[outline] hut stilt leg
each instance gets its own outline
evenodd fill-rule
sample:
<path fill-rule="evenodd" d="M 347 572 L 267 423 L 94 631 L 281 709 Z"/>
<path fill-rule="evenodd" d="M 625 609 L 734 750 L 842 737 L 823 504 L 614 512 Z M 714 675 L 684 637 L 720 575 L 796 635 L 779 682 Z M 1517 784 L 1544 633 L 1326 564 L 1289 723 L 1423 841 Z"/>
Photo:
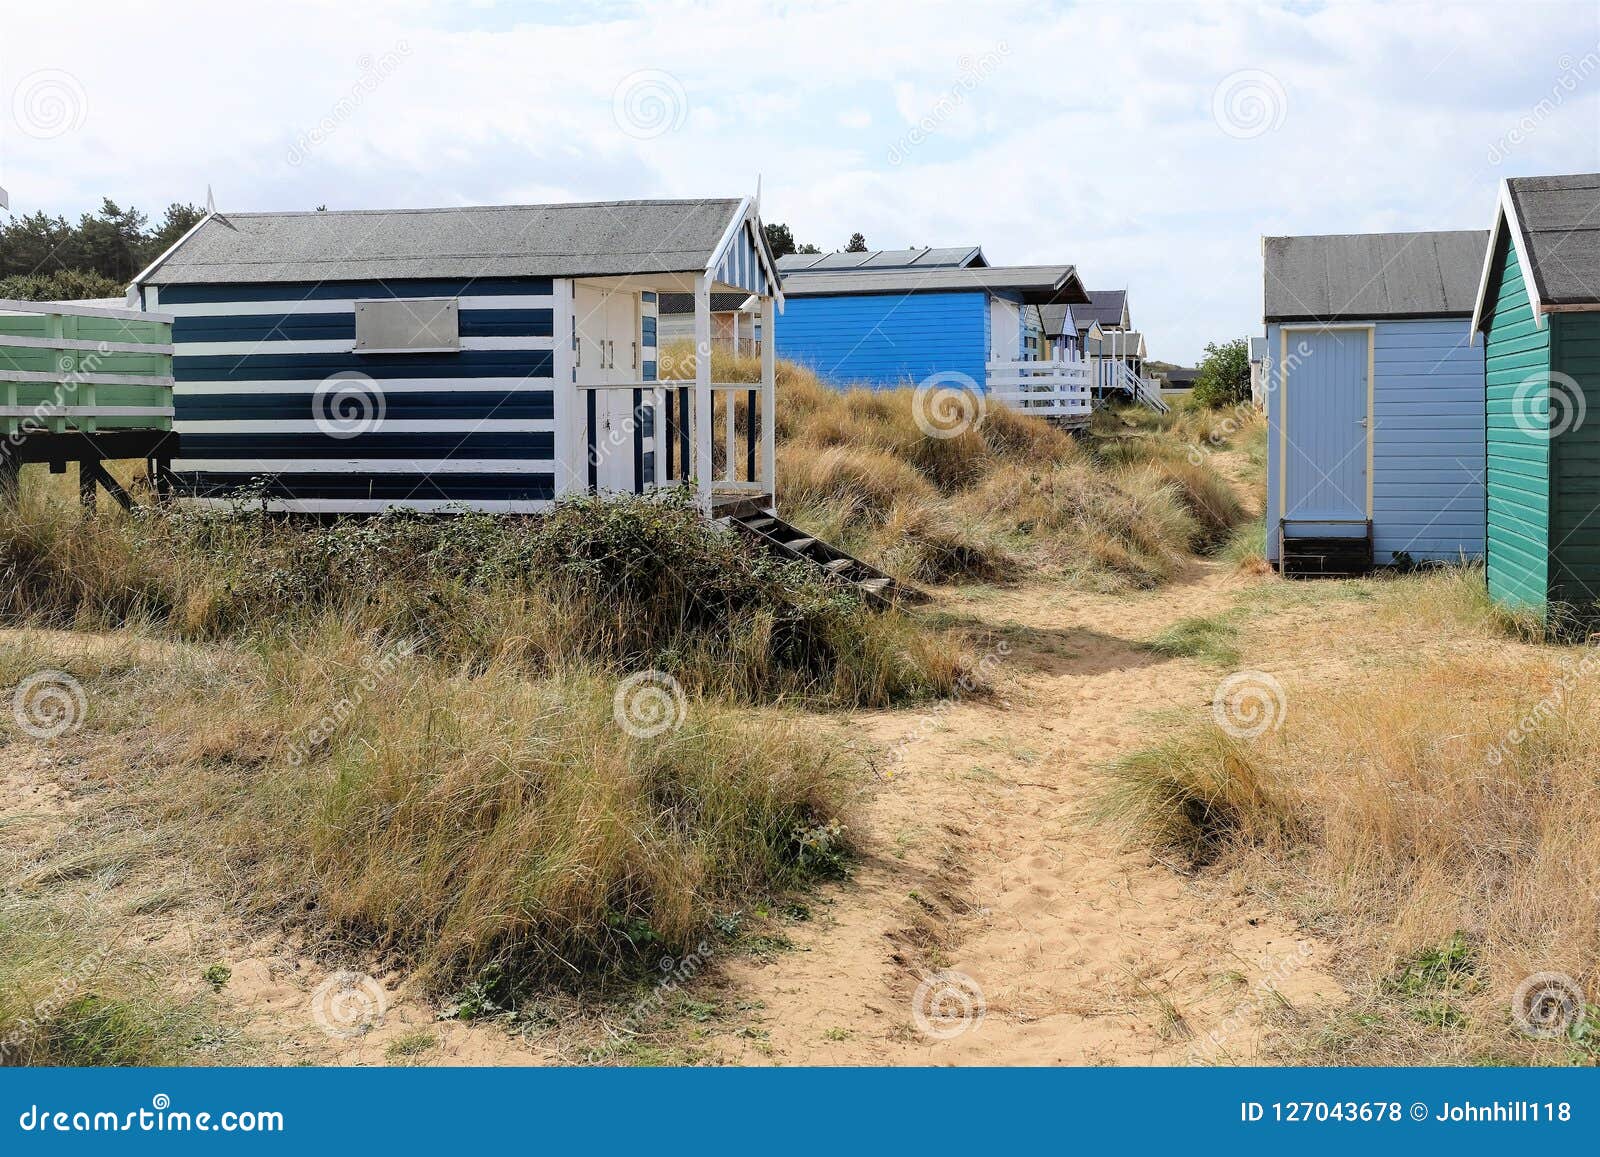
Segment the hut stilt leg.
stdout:
<path fill-rule="evenodd" d="M 0 453 L 0 503 L 13 506 L 18 503 L 20 495 L 20 476 L 21 462 L 10 453 Z"/>

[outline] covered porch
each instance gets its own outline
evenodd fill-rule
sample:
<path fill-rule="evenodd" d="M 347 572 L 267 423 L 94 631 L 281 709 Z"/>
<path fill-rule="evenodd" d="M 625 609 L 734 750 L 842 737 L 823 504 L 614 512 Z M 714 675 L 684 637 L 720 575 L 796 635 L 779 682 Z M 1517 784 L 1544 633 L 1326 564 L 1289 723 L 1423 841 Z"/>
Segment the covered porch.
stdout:
<path fill-rule="evenodd" d="M 558 436 L 564 428 L 575 436 L 556 453 L 573 467 L 565 470 L 560 495 L 684 492 L 711 518 L 775 508 L 775 353 L 772 341 L 761 342 L 758 381 L 715 379 L 712 296 L 738 292 L 763 333 L 770 335 L 783 298 L 753 202 L 748 202 L 702 269 L 577 279 L 571 282 L 573 329 L 571 356 L 571 421 L 557 415 Z M 693 303 L 693 341 L 689 358 L 665 358 L 660 339 L 658 306 L 662 294 L 688 295 Z"/>

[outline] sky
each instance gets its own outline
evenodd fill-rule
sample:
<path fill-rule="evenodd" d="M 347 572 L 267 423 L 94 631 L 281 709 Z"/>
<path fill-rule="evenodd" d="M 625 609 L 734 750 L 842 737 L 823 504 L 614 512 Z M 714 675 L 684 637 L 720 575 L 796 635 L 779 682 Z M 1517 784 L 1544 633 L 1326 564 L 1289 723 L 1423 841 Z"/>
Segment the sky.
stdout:
<path fill-rule="evenodd" d="M 171 200 L 205 202 L 208 186 L 220 211 L 411 207 L 760 193 L 763 220 L 788 223 L 798 240 L 834 250 L 859 230 L 873 248 L 980 244 L 992 264 L 1073 263 L 1090 289 L 1124 288 L 1153 358 L 1192 365 L 1207 343 L 1261 332 L 1261 236 L 1488 227 L 1501 177 L 1600 169 L 1600 0 L 1397 4 L 1078 3 L 881 0 L 864 3 L 690 2 L 561 4 L 340 0 L 336 3 L 64 3 L 9 5 L 0 30 L 0 179 L 15 213 L 92 211 L 104 195 L 156 215 Z"/>

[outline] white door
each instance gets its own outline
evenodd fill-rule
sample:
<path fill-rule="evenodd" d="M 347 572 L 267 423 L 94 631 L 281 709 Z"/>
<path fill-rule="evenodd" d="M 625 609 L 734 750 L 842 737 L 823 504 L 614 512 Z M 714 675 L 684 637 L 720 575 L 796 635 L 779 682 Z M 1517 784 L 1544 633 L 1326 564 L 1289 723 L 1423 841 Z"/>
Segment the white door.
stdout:
<path fill-rule="evenodd" d="M 1021 307 L 1015 303 L 996 297 L 990 297 L 990 316 L 991 360 L 1013 361 L 1022 358 L 1022 326 Z"/>
<path fill-rule="evenodd" d="M 630 383 L 639 381 L 636 294 L 605 290 L 581 285 L 575 286 L 574 305 L 576 317 L 576 382 L 581 386 L 608 383 Z M 598 493 L 632 493 L 635 488 L 635 423 L 632 416 L 634 392 L 628 389 L 579 390 L 580 410 L 589 439 L 587 444 Z M 587 427 L 590 404 L 595 418 L 592 432 Z"/>

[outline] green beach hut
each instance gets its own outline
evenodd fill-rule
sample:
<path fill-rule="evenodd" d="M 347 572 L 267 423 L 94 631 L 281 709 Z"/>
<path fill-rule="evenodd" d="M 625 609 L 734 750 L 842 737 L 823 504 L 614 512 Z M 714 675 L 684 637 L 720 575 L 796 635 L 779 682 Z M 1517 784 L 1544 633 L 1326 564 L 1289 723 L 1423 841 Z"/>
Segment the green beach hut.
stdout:
<path fill-rule="evenodd" d="M 1544 613 L 1560 605 L 1592 612 L 1600 608 L 1600 173 L 1511 179 L 1503 180 L 1473 318 L 1473 336 L 1483 335 L 1486 359 L 1486 563 L 1489 594 L 1502 605 Z"/>

